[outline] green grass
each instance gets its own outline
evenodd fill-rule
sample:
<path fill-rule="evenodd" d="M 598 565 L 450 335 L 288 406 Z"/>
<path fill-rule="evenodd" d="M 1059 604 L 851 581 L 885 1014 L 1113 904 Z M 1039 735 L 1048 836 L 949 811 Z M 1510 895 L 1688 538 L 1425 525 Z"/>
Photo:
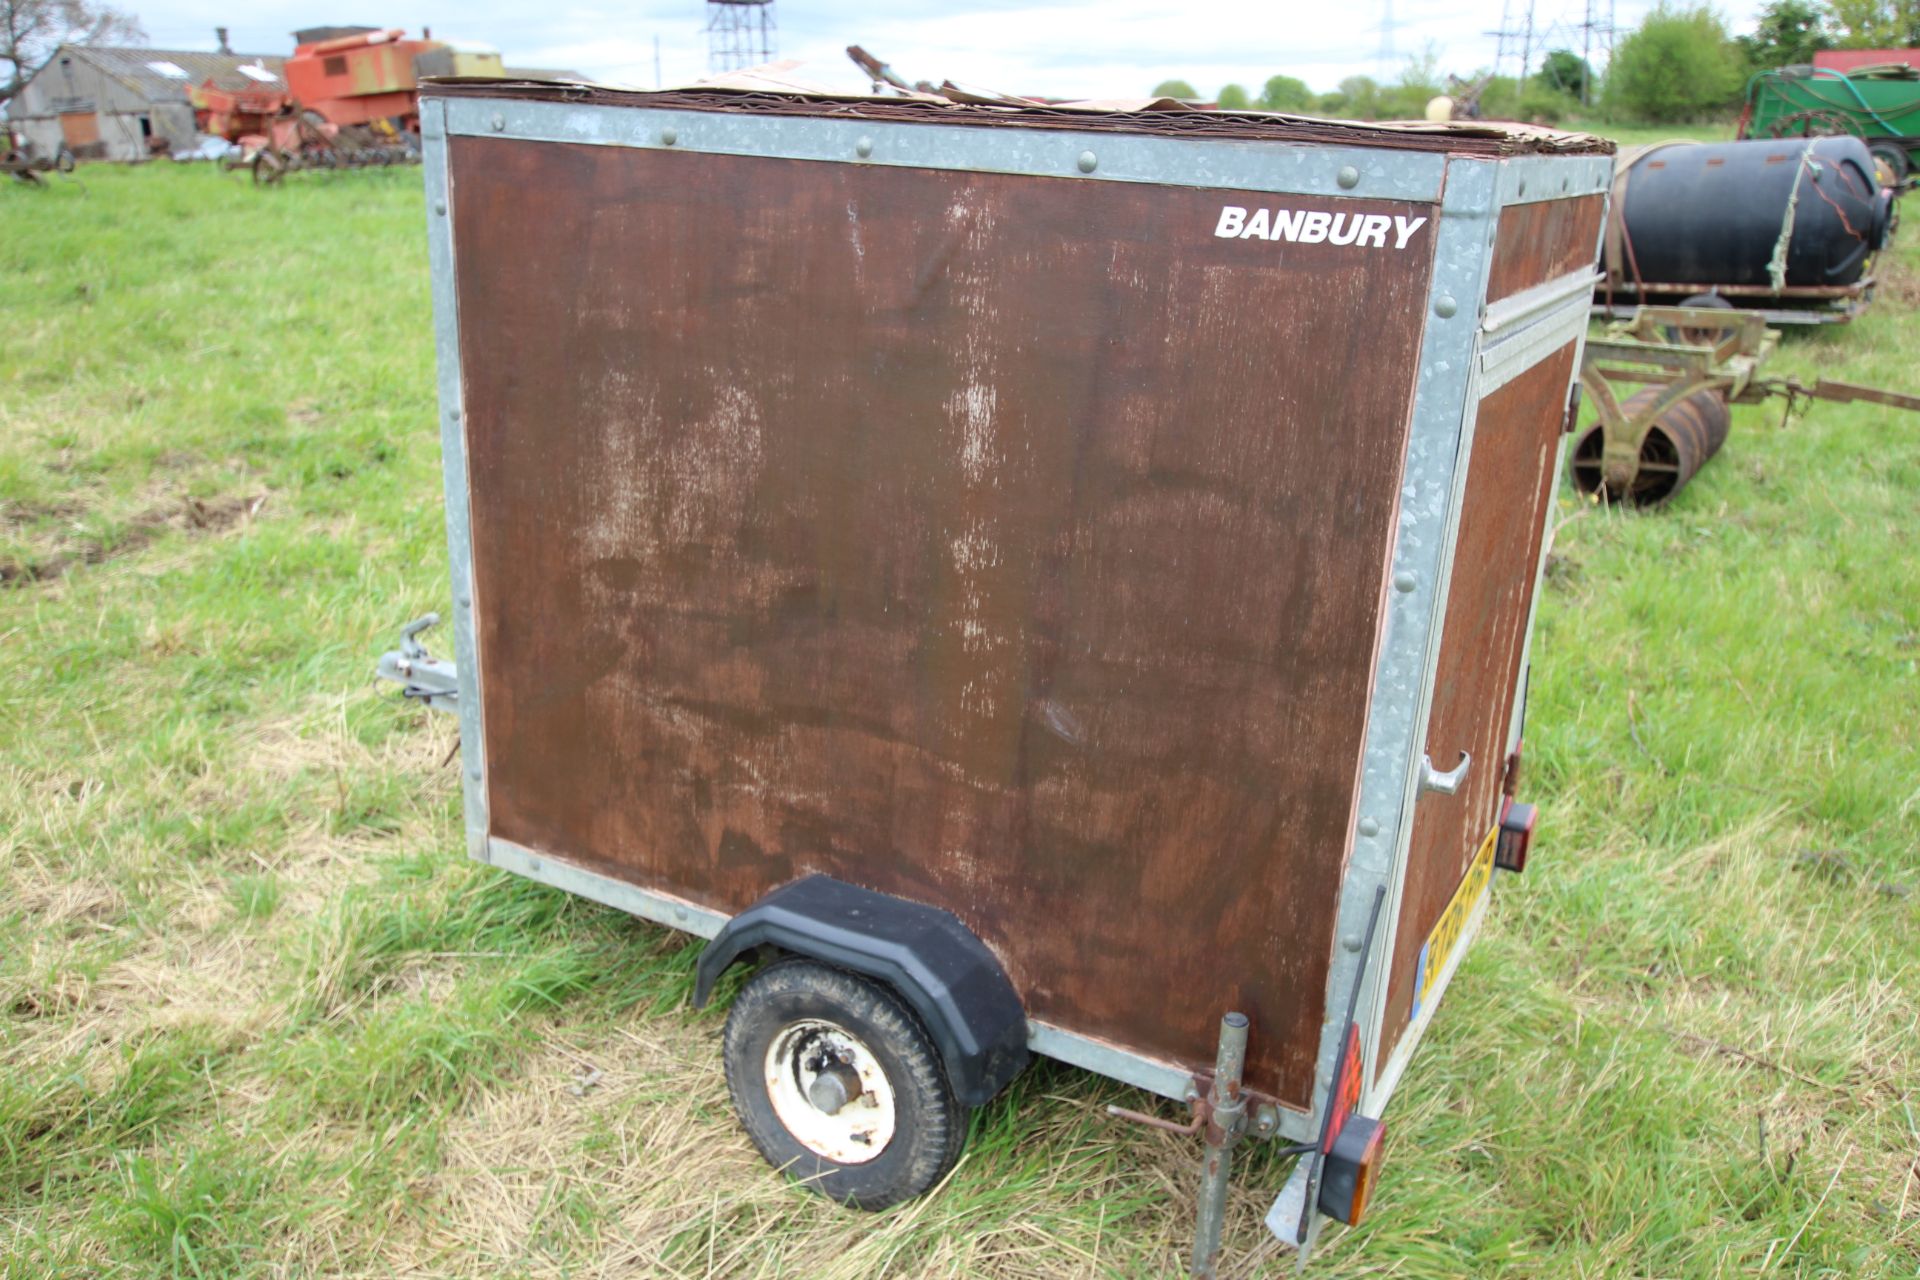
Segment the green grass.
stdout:
<path fill-rule="evenodd" d="M 1559 127 L 1592 133 L 1612 139 L 1624 148 L 1676 140 L 1705 141 L 1726 141 L 1735 138 L 1734 122 L 1700 124 L 1694 123 L 1663 126 L 1645 125 L 1620 125 L 1597 120 L 1570 120 Z"/>
<path fill-rule="evenodd" d="M 265 193 L 201 167 L 92 168 L 43 192 L 0 186 L 0 567 L 0 997 L 0 1276 L 1137 1275 L 1177 1269 L 1191 1228 L 1192 1143 L 1107 1122 L 1100 1107 L 1138 1094 L 1044 1063 L 978 1117 L 967 1158 L 942 1193 L 873 1219 L 788 1188 L 761 1165 L 731 1120 L 718 1067 L 718 1013 L 685 1007 L 695 943 L 462 858 L 449 725 L 370 687 L 371 661 L 406 619 L 446 603 L 419 172 L 308 175 Z M 1491 919 L 1392 1108 L 1388 1170 L 1365 1228 L 1330 1234 L 1317 1271 L 1326 1276 L 1912 1276 L 1920 1273 L 1920 930 L 1920 753 L 1920 421 L 1867 405 L 1821 406 L 1783 430 L 1775 407 L 1737 409 L 1730 445 L 1671 509 L 1646 516 L 1587 508 L 1563 493 L 1533 688 L 1527 789 L 1544 814 L 1532 869 L 1499 885 Z M 1905 245 L 1879 307 L 1847 330 L 1788 336 L 1773 371 L 1916 388 L 1918 252 Z M 1232 1205 L 1229 1274 L 1286 1273 L 1258 1221 L 1286 1165 L 1251 1152 Z"/>

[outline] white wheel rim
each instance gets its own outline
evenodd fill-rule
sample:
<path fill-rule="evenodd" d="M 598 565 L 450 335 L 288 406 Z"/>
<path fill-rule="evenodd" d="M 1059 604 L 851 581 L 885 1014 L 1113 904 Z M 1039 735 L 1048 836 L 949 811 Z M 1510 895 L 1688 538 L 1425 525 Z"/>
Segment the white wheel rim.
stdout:
<path fill-rule="evenodd" d="M 842 1164 L 861 1164 L 877 1158 L 886 1148 L 896 1132 L 895 1094 L 876 1056 L 863 1041 L 835 1023 L 806 1019 L 783 1027 L 770 1044 L 764 1064 L 764 1075 L 773 1111 L 792 1136 L 812 1153 Z M 860 1092 L 831 1114 L 816 1106 L 809 1092 L 822 1073 L 838 1066 L 850 1069 L 859 1078 Z"/>

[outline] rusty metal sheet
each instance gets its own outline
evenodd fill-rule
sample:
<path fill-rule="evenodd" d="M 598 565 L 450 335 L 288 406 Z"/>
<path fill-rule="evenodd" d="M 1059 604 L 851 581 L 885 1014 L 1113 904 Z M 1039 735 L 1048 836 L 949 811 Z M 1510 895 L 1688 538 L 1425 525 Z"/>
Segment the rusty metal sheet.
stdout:
<path fill-rule="evenodd" d="M 1379 1060 L 1386 1061 L 1408 1027 L 1420 951 L 1458 887 L 1477 848 L 1499 818 L 1505 757 L 1556 464 L 1576 346 L 1570 343 L 1484 398 L 1478 408 L 1448 594 L 1426 748 L 1438 768 L 1450 768 L 1464 750 L 1474 760 L 1457 794 L 1423 793 L 1417 802 L 1390 970 Z M 1529 531 L 1525 543 L 1515 539 L 1521 529 Z"/>
<path fill-rule="evenodd" d="M 1252 1016 L 1248 1087 L 1301 1108 L 1308 1103 L 1430 268 L 1431 236 L 1362 247 L 1216 237 L 1221 205 L 1249 199 L 1216 191 L 461 137 L 449 144 L 492 833 L 729 913 L 814 870 L 953 910 L 998 952 L 1035 1018 L 1204 1071 L 1224 1009 Z M 1349 213 L 1432 220 L 1432 208 L 1357 200 L 1327 204 Z"/>
<path fill-rule="evenodd" d="M 1506 206 L 1499 216 L 1486 297 L 1490 304 L 1597 262 L 1600 229 L 1605 207 L 1605 196 L 1598 194 L 1577 198 L 1541 201 Z"/>

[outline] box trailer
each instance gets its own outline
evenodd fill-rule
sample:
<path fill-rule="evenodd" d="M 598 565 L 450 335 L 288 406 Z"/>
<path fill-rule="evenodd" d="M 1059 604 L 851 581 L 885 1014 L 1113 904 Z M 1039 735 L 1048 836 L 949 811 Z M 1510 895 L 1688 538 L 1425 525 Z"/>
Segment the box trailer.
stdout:
<path fill-rule="evenodd" d="M 1523 867 L 1533 811 L 1516 800 L 1530 629 L 1611 175 L 1608 142 L 1517 127 L 1363 125 L 1190 111 L 1094 110 L 693 90 L 643 93 L 524 83 L 438 84 L 422 91 L 455 660 L 433 659 L 412 630 L 382 672 L 459 717 L 467 846 L 476 859 L 705 937 L 696 1000 L 734 963 L 758 963 L 732 1003 L 722 1055 L 742 1122 L 767 1159 L 844 1202 L 878 1208 L 928 1189 L 957 1159 L 967 1117 L 1040 1053 L 1184 1104 L 1205 1144 L 1196 1270 L 1212 1268 L 1231 1146 L 1249 1136 L 1301 1152 L 1268 1224 L 1303 1249 L 1325 1214 L 1357 1220 L 1379 1162 L 1381 1113 L 1485 912 L 1493 869 Z"/>

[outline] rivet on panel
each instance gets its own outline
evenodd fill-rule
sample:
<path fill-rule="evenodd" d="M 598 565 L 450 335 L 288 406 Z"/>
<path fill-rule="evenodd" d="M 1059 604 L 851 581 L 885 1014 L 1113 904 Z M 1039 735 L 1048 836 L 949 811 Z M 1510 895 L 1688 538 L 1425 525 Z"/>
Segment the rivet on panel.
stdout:
<path fill-rule="evenodd" d="M 672 146 L 677 143 L 677 131 L 672 128 L 664 128 L 660 134 L 660 140 L 663 145 Z"/>
<path fill-rule="evenodd" d="M 444 199 L 436 199 L 433 206 L 434 212 L 438 215 L 445 215 L 448 208 Z"/>
<path fill-rule="evenodd" d="M 1417 584 L 1417 577 L 1412 571 L 1402 570 L 1394 576 L 1394 585 L 1399 592 L 1406 593 L 1413 591 Z"/>
<path fill-rule="evenodd" d="M 504 131 L 506 123 L 503 114 L 496 113 L 492 116 L 490 121 L 493 131 L 498 132 Z"/>
<path fill-rule="evenodd" d="M 873 140 L 868 137 L 861 137 L 856 144 L 856 154 L 862 159 L 870 157 L 873 151 Z"/>
<path fill-rule="evenodd" d="M 483 775 L 479 768 L 469 769 L 469 777 L 475 781 L 479 781 Z"/>
<path fill-rule="evenodd" d="M 1364 817 L 1359 824 L 1359 831 L 1362 836 L 1369 837 L 1375 836 L 1379 833 L 1380 827 L 1376 819 L 1369 817 Z"/>
<path fill-rule="evenodd" d="M 1450 318 L 1457 313 L 1458 305 L 1453 296 L 1449 294 L 1443 294 L 1436 299 L 1434 305 L 1435 313 L 1442 318 Z"/>
<path fill-rule="evenodd" d="M 461 417 L 461 411 L 457 406 L 448 410 L 448 415 L 451 421 L 459 421 Z"/>
<path fill-rule="evenodd" d="M 1091 173 L 1096 169 L 1098 161 L 1096 155 L 1091 151 L 1083 151 L 1078 158 L 1078 169 L 1084 173 Z"/>
<path fill-rule="evenodd" d="M 1356 167 L 1349 165 L 1341 168 L 1338 173 L 1336 179 L 1339 186 L 1344 189 L 1351 189 L 1357 186 L 1360 180 L 1360 174 Z"/>
<path fill-rule="evenodd" d="M 1361 948 L 1362 944 L 1362 940 L 1357 934 L 1348 934 L 1342 940 L 1344 948 L 1349 952 L 1358 952 Z"/>

